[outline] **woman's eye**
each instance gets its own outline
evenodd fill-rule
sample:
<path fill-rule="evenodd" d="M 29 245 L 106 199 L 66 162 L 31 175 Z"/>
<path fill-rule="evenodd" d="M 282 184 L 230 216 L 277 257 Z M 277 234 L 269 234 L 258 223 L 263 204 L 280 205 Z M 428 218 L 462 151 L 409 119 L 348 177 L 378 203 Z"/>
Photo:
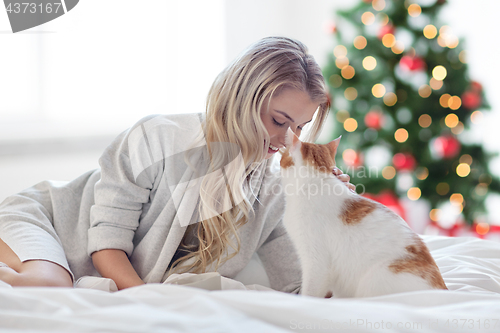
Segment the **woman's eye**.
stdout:
<path fill-rule="evenodd" d="M 280 123 L 273 118 L 273 121 L 275 125 L 279 126 L 283 126 L 286 124 L 284 123 Z"/>

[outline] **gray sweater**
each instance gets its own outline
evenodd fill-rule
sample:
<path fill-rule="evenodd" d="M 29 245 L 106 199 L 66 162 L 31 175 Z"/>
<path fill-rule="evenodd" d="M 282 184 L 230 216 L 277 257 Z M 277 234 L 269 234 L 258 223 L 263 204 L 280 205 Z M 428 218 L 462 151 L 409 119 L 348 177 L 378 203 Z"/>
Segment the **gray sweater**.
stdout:
<path fill-rule="evenodd" d="M 182 115 L 154 115 L 145 117 L 128 130 L 119 135 L 105 151 L 99 160 L 100 170 L 91 171 L 70 182 L 45 181 L 6 199 L 0 206 L 0 237 L 14 250 L 21 260 L 40 259 L 53 261 L 70 270 L 76 279 L 86 275 L 99 276 L 92 264 L 90 256 L 93 252 L 105 249 L 120 249 L 126 252 L 140 277 L 147 283 L 159 283 L 166 279 L 166 272 L 189 225 L 198 222 L 196 191 L 185 191 L 185 185 L 193 179 L 193 172 L 181 158 L 174 158 L 190 149 L 201 127 L 201 114 Z M 241 248 L 238 254 L 219 267 L 218 273 L 233 279 L 247 264 L 256 250 L 263 263 L 273 289 L 289 292 L 298 292 L 300 285 L 300 270 L 296 254 L 282 223 L 284 203 L 279 175 L 279 165 L 271 159 L 264 162 L 254 173 L 246 185 L 255 194 L 248 197 L 253 204 L 254 213 L 246 224 L 238 230 L 241 243 Z"/>

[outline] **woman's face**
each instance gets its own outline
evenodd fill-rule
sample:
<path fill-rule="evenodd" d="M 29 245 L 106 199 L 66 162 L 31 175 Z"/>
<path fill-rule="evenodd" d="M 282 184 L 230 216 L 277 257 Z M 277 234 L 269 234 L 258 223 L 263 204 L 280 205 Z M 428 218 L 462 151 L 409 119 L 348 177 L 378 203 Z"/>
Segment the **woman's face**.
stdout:
<path fill-rule="evenodd" d="M 265 101 L 261 110 L 261 118 L 270 138 L 270 144 L 267 148 L 266 160 L 275 154 L 281 148 L 285 146 L 286 133 L 289 127 L 298 137 L 304 125 L 311 121 L 315 112 L 318 108 L 319 104 L 312 101 L 307 93 L 291 88 L 286 88 L 278 95 L 273 97 L 267 110 L 267 101 Z"/>

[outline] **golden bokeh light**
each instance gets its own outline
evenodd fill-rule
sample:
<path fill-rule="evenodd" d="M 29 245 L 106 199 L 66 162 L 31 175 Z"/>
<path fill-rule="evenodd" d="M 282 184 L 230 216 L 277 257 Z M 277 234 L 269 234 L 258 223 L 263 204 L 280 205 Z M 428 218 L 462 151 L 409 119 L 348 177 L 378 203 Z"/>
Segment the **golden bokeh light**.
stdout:
<path fill-rule="evenodd" d="M 460 177 L 467 177 L 470 173 L 470 166 L 466 163 L 461 163 L 457 166 L 456 171 L 457 175 Z"/>
<path fill-rule="evenodd" d="M 354 38 L 353 44 L 355 48 L 360 50 L 364 49 L 367 45 L 367 41 L 365 37 L 360 35 Z"/>
<path fill-rule="evenodd" d="M 357 129 L 358 125 L 357 121 L 353 118 L 349 118 L 344 121 L 344 129 L 349 132 L 353 132 Z"/>
<path fill-rule="evenodd" d="M 440 195 L 445 195 L 449 192 L 450 188 L 448 183 L 444 182 L 440 182 L 442 183 L 438 183 L 436 187 L 436 192 Z"/>
<path fill-rule="evenodd" d="M 386 91 L 386 89 L 384 85 L 379 83 L 377 84 L 375 84 L 372 88 L 372 94 L 377 98 L 381 98 L 385 95 Z"/>
<path fill-rule="evenodd" d="M 397 102 L 397 96 L 396 94 L 392 92 L 388 92 L 388 93 L 384 95 L 383 100 L 384 104 L 388 106 L 394 106 Z"/>
<path fill-rule="evenodd" d="M 332 86 L 332 87 L 336 88 L 340 87 L 342 83 L 342 79 L 340 75 L 336 74 L 334 74 L 330 76 L 329 81 Z"/>
<path fill-rule="evenodd" d="M 457 47 L 459 44 L 459 40 L 457 36 L 453 35 L 448 35 L 450 36 L 445 37 L 446 45 L 447 47 L 452 49 Z"/>
<path fill-rule="evenodd" d="M 344 161 L 347 165 L 354 165 L 358 157 L 356 151 L 355 151 L 352 149 L 348 148 L 347 150 L 346 148 L 342 154 L 342 157 Z"/>
<path fill-rule="evenodd" d="M 400 41 L 396 41 L 396 42 L 392 48 L 391 47 L 392 52 L 396 54 L 400 54 L 404 52 L 405 48 L 404 44 Z"/>
<path fill-rule="evenodd" d="M 418 167 L 415 172 L 417 179 L 422 180 L 424 180 L 428 177 L 429 173 L 428 169 L 425 167 Z"/>
<path fill-rule="evenodd" d="M 428 85 L 422 85 L 418 90 L 419 95 L 423 98 L 428 98 L 432 93 L 432 88 Z"/>
<path fill-rule="evenodd" d="M 450 128 L 453 128 L 457 126 L 459 122 L 459 119 L 457 115 L 453 113 L 449 113 L 445 118 L 445 125 Z"/>
<path fill-rule="evenodd" d="M 437 37 L 437 42 L 439 46 L 443 47 L 443 48 L 447 46 L 446 41 L 446 39 L 442 36 L 441 35 Z"/>
<path fill-rule="evenodd" d="M 456 135 L 457 135 L 461 134 L 464 130 L 464 125 L 463 123 L 459 121 L 457 125 L 456 127 L 455 125 L 455 127 L 451 129 L 451 132 Z"/>
<path fill-rule="evenodd" d="M 440 209 L 432 209 L 429 214 L 429 218 L 433 221 L 435 222 L 439 221 L 440 216 L 441 212 Z"/>
<path fill-rule="evenodd" d="M 441 89 L 443 85 L 443 81 L 441 80 L 436 80 L 435 78 L 431 78 L 429 84 L 433 90 L 437 90 Z"/>
<path fill-rule="evenodd" d="M 385 47 L 389 48 L 393 47 L 396 43 L 396 39 L 394 35 L 390 33 L 386 33 L 382 38 L 382 43 Z"/>
<path fill-rule="evenodd" d="M 445 67 L 441 65 L 439 65 L 435 67 L 434 68 L 432 71 L 432 76 L 437 80 L 443 81 L 446 77 L 447 75 L 447 71 Z"/>
<path fill-rule="evenodd" d="M 410 16 L 415 17 L 419 16 L 420 15 L 422 11 L 420 6 L 417 4 L 411 4 L 408 8 L 408 12 Z"/>
<path fill-rule="evenodd" d="M 448 101 L 448 107 L 453 110 L 457 110 L 461 107 L 462 103 L 460 97 L 456 96 L 451 96 Z"/>
<path fill-rule="evenodd" d="M 408 132 L 407 130 L 403 128 L 399 128 L 395 133 L 394 136 L 396 141 L 400 143 L 406 142 L 409 136 Z"/>
<path fill-rule="evenodd" d="M 483 113 L 481 111 L 477 110 L 473 112 L 472 113 L 470 117 L 472 123 L 475 124 L 480 124 L 483 119 Z"/>
<path fill-rule="evenodd" d="M 382 11 L 386 6 L 386 4 L 385 0 L 373 0 L 372 5 L 373 8 L 378 11 Z"/>
<path fill-rule="evenodd" d="M 338 45 L 334 48 L 333 52 L 335 56 L 335 57 L 340 58 L 346 57 L 347 55 L 347 48 L 343 45 Z"/>
<path fill-rule="evenodd" d="M 389 180 L 394 178 L 396 174 L 396 169 L 393 167 L 391 166 L 387 166 L 382 169 L 382 175 L 385 179 Z"/>
<path fill-rule="evenodd" d="M 344 123 L 346 119 L 350 118 L 350 113 L 346 110 L 339 110 L 338 112 L 337 110 L 336 117 L 337 121 L 341 122 L 339 123 Z"/>
<path fill-rule="evenodd" d="M 341 74 L 344 79 L 352 79 L 353 76 L 354 78 L 355 72 L 355 71 L 353 67 L 348 65 L 348 66 L 343 67 L 341 71 Z"/>
<path fill-rule="evenodd" d="M 345 89 L 344 94 L 345 98 L 350 101 L 352 101 L 356 99 L 358 95 L 358 94 L 357 90 L 353 87 L 349 87 Z"/>
<path fill-rule="evenodd" d="M 366 25 L 370 25 L 374 23 L 375 21 L 375 15 L 371 12 L 366 12 L 362 14 L 361 19 L 362 23 Z"/>
<path fill-rule="evenodd" d="M 464 50 L 462 50 L 459 54 L 459 61 L 465 64 L 466 62 L 467 64 L 467 52 Z"/>
<path fill-rule="evenodd" d="M 388 24 L 390 20 L 388 15 L 384 13 L 379 13 L 377 16 L 380 26 L 384 26 Z"/>
<path fill-rule="evenodd" d="M 414 201 L 418 200 L 421 196 L 421 192 L 420 188 L 416 187 L 411 187 L 407 192 L 407 196 L 410 200 Z"/>
<path fill-rule="evenodd" d="M 432 119 L 428 114 L 424 114 L 419 117 L 418 122 L 421 127 L 425 128 L 429 127 L 432 123 Z"/>
<path fill-rule="evenodd" d="M 484 222 L 481 222 L 476 225 L 476 232 L 480 235 L 486 235 L 490 230 L 490 226 L 488 223 Z"/>
<path fill-rule="evenodd" d="M 464 201 L 463 195 L 459 193 L 453 193 L 450 197 L 450 203 L 454 205 L 462 205 Z"/>
<path fill-rule="evenodd" d="M 471 165 L 473 161 L 473 159 L 470 154 L 465 154 L 461 156 L 459 160 L 460 163 L 465 163 L 469 165 Z"/>
<path fill-rule="evenodd" d="M 437 34 L 437 29 L 434 25 L 430 24 L 426 26 L 425 26 L 423 30 L 423 33 L 426 38 L 431 39 L 435 38 Z"/>
<path fill-rule="evenodd" d="M 451 97 L 450 95 L 446 93 L 441 96 L 439 100 L 440 105 L 444 108 L 448 108 L 448 102 Z"/>
<path fill-rule="evenodd" d="M 373 56 L 368 56 L 364 58 L 362 62 L 363 67 L 367 70 L 370 71 L 375 69 L 377 65 L 377 61 L 376 60 Z"/>
<path fill-rule="evenodd" d="M 337 58 L 335 61 L 336 66 L 340 69 L 344 68 L 346 66 L 350 63 L 348 58 L 347 57 L 343 57 L 341 58 Z"/>

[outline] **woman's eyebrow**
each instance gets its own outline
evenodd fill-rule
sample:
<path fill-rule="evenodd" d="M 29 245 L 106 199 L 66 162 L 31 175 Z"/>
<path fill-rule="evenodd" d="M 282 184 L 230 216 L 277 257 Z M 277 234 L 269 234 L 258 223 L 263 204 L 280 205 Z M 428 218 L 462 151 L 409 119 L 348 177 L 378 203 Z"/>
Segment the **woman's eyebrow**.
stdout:
<path fill-rule="evenodd" d="M 282 111 L 276 110 L 274 111 L 277 112 L 281 114 L 291 121 L 295 123 L 295 121 L 286 113 Z M 303 124 L 306 124 L 312 121 L 312 119 L 308 121 Z"/>

